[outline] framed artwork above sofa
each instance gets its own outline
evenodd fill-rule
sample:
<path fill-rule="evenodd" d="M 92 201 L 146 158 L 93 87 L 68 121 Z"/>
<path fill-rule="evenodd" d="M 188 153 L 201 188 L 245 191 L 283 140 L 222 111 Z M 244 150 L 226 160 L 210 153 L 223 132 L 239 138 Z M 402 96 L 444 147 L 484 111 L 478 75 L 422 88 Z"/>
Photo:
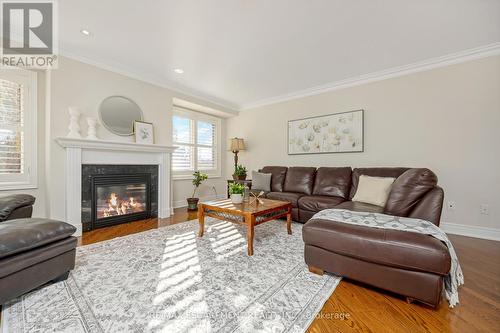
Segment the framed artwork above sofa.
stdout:
<path fill-rule="evenodd" d="M 306 154 L 334 153 L 353 152 L 363 152 L 364 148 L 364 140 L 363 135 L 364 123 L 364 110 L 356 110 L 347 112 L 324 115 L 288 121 L 288 133 L 287 138 L 289 155 Z"/>

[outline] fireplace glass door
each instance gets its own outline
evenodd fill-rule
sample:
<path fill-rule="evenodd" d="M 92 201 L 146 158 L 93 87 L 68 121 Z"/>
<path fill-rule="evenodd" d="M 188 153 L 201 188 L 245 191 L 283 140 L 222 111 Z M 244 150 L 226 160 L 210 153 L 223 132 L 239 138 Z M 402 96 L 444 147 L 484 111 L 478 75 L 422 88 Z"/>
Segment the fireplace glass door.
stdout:
<path fill-rule="evenodd" d="M 94 227 L 99 227 L 117 224 L 150 217 L 150 179 L 149 175 L 117 175 L 95 176 L 93 180 L 93 221 Z"/>

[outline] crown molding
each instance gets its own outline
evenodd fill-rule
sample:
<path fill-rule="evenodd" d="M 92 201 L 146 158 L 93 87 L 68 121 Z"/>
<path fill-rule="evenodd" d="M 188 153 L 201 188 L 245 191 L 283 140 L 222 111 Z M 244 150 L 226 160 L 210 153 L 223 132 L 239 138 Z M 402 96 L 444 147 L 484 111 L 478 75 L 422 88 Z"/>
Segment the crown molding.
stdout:
<path fill-rule="evenodd" d="M 193 90 L 186 87 L 177 85 L 170 81 L 163 78 L 140 72 L 117 62 L 113 62 L 113 65 L 109 65 L 103 61 L 94 60 L 98 58 L 91 58 L 79 55 L 69 49 L 60 47 L 59 54 L 64 57 L 84 63 L 102 69 L 148 83 L 157 86 L 168 89 L 181 95 L 193 98 L 200 101 L 209 103 L 216 107 L 221 107 L 230 111 L 239 111 L 239 105 L 223 100 L 215 98 Z"/>
<path fill-rule="evenodd" d="M 173 92 L 205 102 L 217 107 L 234 112 L 242 111 L 273 104 L 315 95 L 346 88 L 397 77 L 428 70 L 500 54 L 500 42 L 498 42 L 470 49 L 401 66 L 391 68 L 325 84 L 306 89 L 256 101 L 240 105 L 215 98 L 183 86 L 176 85 L 176 84 L 163 78 L 139 72 L 122 64 L 116 62 L 112 65 L 86 57 L 77 54 L 65 48 L 60 48 L 60 54 L 65 57 L 138 80 L 171 90 Z"/>
<path fill-rule="evenodd" d="M 263 99 L 259 101 L 241 105 L 239 111 L 246 110 L 305 97 L 316 95 L 323 93 L 387 79 L 446 66 L 500 54 L 500 42 L 498 42 L 466 50 L 405 65 L 391 68 L 342 80 L 336 81 L 306 89 L 269 98 Z"/>

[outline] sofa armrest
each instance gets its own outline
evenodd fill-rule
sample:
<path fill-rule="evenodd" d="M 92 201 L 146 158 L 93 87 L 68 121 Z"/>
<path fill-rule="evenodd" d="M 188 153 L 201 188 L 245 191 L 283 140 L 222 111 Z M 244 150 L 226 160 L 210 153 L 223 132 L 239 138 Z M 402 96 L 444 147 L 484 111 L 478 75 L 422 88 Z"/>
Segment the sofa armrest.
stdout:
<path fill-rule="evenodd" d="M 444 192 L 442 188 L 436 185 L 432 190 L 425 194 L 425 196 L 417 203 L 408 216 L 408 217 L 421 219 L 429 221 L 439 226 L 442 211 L 444 196 Z"/>
<path fill-rule="evenodd" d="M 11 219 L 16 218 L 27 218 L 31 217 L 32 207 L 35 201 L 35 197 L 27 194 L 17 194 L 13 195 L 9 195 L 0 197 L 0 222 Z"/>

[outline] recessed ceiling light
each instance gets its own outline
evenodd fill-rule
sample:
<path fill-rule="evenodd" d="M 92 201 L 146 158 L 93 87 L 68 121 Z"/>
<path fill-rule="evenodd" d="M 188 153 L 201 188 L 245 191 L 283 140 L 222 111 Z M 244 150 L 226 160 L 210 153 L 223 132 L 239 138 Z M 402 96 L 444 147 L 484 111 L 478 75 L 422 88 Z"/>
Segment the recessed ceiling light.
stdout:
<path fill-rule="evenodd" d="M 91 32 L 85 29 L 83 29 L 80 31 L 83 35 L 88 36 L 92 35 L 91 34 Z"/>
<path fill-rule="evenodd" d="M 183 74 L 184 72 L 184 70 L 179 68 L 175 69 L 174 68 L 174 72 L 179 74 Z"/>

